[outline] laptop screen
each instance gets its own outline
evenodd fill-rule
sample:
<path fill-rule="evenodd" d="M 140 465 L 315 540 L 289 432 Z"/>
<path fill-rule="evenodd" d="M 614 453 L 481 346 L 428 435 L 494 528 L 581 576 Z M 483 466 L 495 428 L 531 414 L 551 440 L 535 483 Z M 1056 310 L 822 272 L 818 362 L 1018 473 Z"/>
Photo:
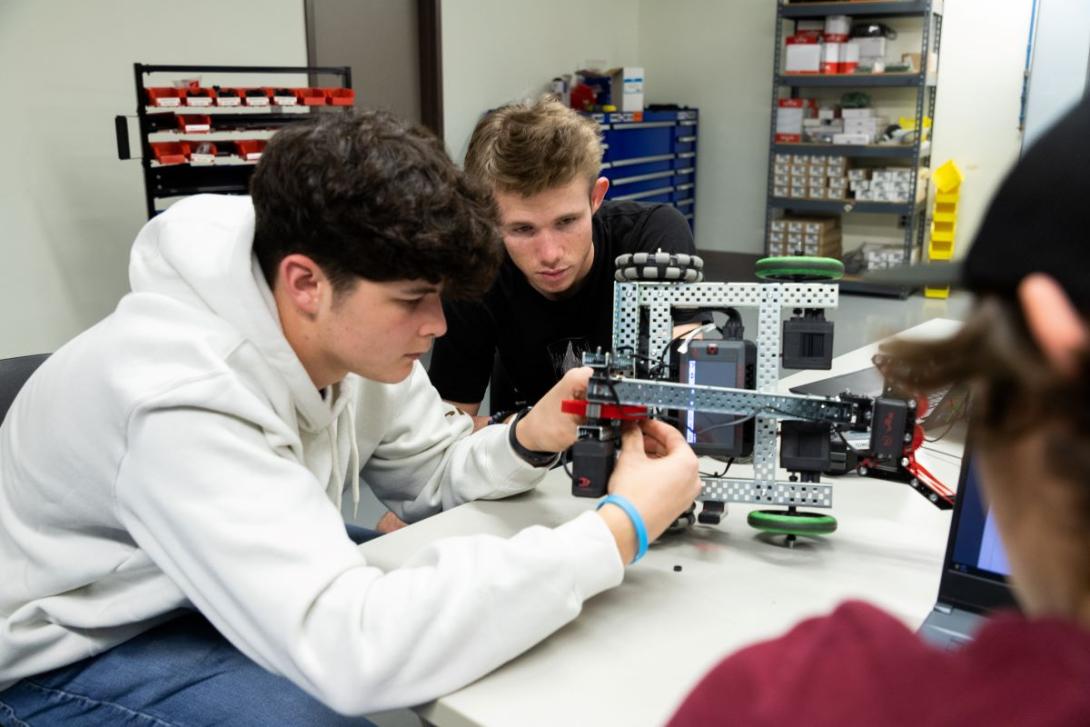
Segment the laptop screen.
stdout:
<path fill-rule="evenodd" d="M 1009 564 L 995 524 L 994 517 L 987 508 L 983 500 L 975 464 L 971 460 L 965 470 L 960 487 L 964 492 L 954 528 L 950 567 L 972 575 L 1002 579 L 1010 574 Z"/>
<path fill-rule="evenodd" d="M 996 609 L 1015 605 L 1014 596 L 1007 579 L 1010 569 L 994 520 L 983 499 L 978 472 L 969 447 L 965 450 L 944 567 L 939 590 L 939 601 L 978 613 L 986 613 Z"/>

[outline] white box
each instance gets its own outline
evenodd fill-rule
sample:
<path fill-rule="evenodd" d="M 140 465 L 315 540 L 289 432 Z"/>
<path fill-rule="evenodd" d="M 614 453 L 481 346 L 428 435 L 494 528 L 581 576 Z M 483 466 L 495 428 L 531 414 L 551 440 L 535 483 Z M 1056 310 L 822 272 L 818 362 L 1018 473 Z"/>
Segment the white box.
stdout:
<path fill-rule="evenodd" d="M 826 35 L 845 36 L 849 35 L 851 31 L 851 20 L 849 16 L 845 15 L 833 15 L 825 17 L 824 32 Z"/>
<path fill-rule="evenodd" d="M 817 73 L 821 70 L 822 47 L 821 43 L 788 43 L 786 47 L 784 68 L 786 73 Z"/>
<path fill-rule="evenodd" d="M 868 118 L 876 115 L 875 109 L 868 107 L 866 108 L 843 108 L 841 111 L 841 115 L 846 121 L 850 119 Z"/>
<path fill-rule="evenodd" d="M 872 135 L 858 133 L 848 134 L 850 133 L 836 134 L 833 139 L 833 144 L 844 145 L 864 145 L 869 144 L 874 140 Z"/>
<path fill-rule="evenodd" d="M 619 112 L 642 112 L 644 108 L 644 69 L 640 67 L 621 67 L 611 69 L 611 100 Z"/>
<path fill-rule="evenodd" d="M 861 62 L 870 65 L 875 60 L 885 59 L 887 49 L 887 39 L 884 37 L 860 37 L 852 40 L 859 46 L 859 57 Z"/>

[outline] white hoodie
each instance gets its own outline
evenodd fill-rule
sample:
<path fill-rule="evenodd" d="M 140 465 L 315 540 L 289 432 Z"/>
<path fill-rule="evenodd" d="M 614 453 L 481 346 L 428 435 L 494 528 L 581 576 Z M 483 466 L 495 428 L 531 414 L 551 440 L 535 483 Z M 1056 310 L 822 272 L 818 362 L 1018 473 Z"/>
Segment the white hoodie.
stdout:
<path fill-rule="evenodd" d="M 508 444 L 506 426 L 492 426 L 471 435 L 471 420 L 442 403 L 419 363 L 401 384 L 381 384 L 352 375 L 324 392 L 317 391 L 280 330 L 272 295 L 252 255 L 253 209 L 249 198 L 206 196 L 183 200 L 145 226 L 132 248 L 131 289 L 111 315 L 55 352 L 27 383 L 0 428 L 0 691 L 20 679 L 105 651 L 183 610 L 197 608 L 243 653 L 343 713 L 356 714 L 425 702 L 460 687 L 515 656 L 578 615 L 583 600 L 619 583 L 624 570 L 612 537 L 601 519 L 591 512 L 555 529 L 532 527 L 507 540 L 484 535 L 445 539 L 426 548 L 404 567 L 386 574 L 371 566 L 345 534 L 339 511 L 341 491 L 358 486 L 359 475 L 396 514 L 410 522 L 473 499 L 501 497 L 529 489 L 545 474 L 518 459 Z"/>

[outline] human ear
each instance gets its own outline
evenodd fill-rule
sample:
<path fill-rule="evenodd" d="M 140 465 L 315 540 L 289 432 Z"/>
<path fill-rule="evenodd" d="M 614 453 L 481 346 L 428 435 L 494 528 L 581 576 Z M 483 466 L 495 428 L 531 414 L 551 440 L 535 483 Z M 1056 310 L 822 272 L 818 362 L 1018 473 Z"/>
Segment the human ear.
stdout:
<path fill-rule="evenodd" d="M 1039 348 L 1056 371 L 1065 377 L 1074 377 L 1078 372 L 1078 359 L 1080 352 L 1086 349 L 1090 335 L 1086 325 L 1060 285 L 1050 276 L 1040 273 L 1034 273 L 1023 279 L 1018 288 L 1017 294 L 1029 332 Z"/>
<path fill-rule="evenodd" d="M 284 293 L 301 313 L 311 316 L 316 315 L 320 308 L 323 291 L 327 287 L 327 281 L 320 267 L 310 258 L 301 254 L 292 254 L 284 257 L 279 264 L 277 281 Z"/>
<path fill-rule="evenodd" d="M 597 212 L 602 203 L 609 188 L 610 184 L 608 179 L 604 177 L 599 177 L 594 183 L 591 192 L 591 201 L 592 213 Z"/>

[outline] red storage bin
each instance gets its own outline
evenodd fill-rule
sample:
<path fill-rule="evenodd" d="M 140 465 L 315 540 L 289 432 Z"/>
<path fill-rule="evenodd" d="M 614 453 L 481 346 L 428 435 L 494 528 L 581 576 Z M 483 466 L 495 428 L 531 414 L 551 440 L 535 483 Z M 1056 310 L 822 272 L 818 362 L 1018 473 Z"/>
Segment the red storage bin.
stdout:
<path fill-rule="evenodd" d="M 298 105 L 299 101 L 294 88 L 278 87 L 268 87 L 266 90 L 273 104 L 281 106 L 293 106 Z"/>
<path fill-rule="evenodd" d="M 244 104 L 250 106 L 268 106 L 270 102 L 267 89 L 263 88 L 245 88 L 240 90 L 242 96 L 244 100 Z"/>
<path fill-rule="evenodd" d="M 236 107 L 242 105 L 245 89 L 230 87 L 220 87 L 217 92 L 216 99 L 216 105 L 224 107 Z"/>
<path fill-rule="evenodd" d="M 205 132 L 211 131 L 211 116 L 204 114 L 178 114 L 176 117 L 178 125 L 181 131 L 186 133 Z"/>
<path fill-rule="evenodd" d="M 186 105 L 196 107 L 204 107 L 211 106 L 215 103 L 216 97 L 216 93 L 214 89 L 205 87 L 197 87 L 186 90 Z"/>
<path fill-rule="evenodd" d="M 176 107 L 184 104 L 186 96 L 186 92 L 184 88 L 166 87 L 145 87 L 145 91 L 147 98 L 148 106 L 169 107 Z"/>
<path fill-rule="evenodd" d="M 265 140 L 239 140 L 234 143 L 237 154 L 245 161 L 258 161 L 267 143 Z"/>
<path fill-rule="evenodd" d="M 188 146 L 185 142 L 154 142 L 150 144 L 156 160 L 162 165 L 181 164 L 188 162 L 188 155 L 189 151 Z"/>
<path fill-rule="evenodd" d="M 217 146 L 214 143 L 205 141 L 189 141 L 187 142 L 182 142 L 187 158 L 191 164 L 200 165 L 209 165 L 213 164 L 218 152 Z"/>
<path fill-rule="evenodd" d="M 355 95 L 353 90 L 348 88 L 325 88 L 321 89 L 325 94 L 328 105 L 343 106 L 349 106 L 353 105 Z"/>
<path fill-rule="evenodd" d="M 315 88 L 296 88 L 294 91 L 300 103 L 309 106 L 326 104 L 326 95 L 323 89 Z"/>

